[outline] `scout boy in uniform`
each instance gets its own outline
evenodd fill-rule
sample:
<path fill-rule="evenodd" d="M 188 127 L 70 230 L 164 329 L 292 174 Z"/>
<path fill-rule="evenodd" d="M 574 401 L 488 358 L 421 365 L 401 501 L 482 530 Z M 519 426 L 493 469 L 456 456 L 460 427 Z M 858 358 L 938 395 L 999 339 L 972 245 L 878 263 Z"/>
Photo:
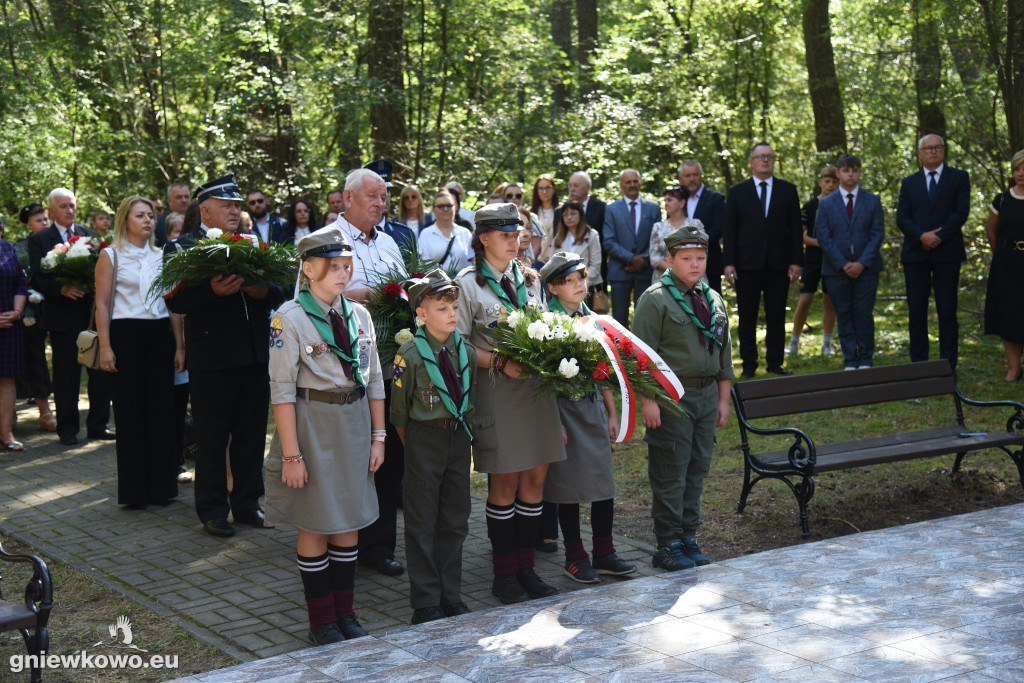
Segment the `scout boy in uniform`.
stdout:
<path fill-rule="evenodd" d="M 470 612 L 461 599 L 462 552 L 470 513 L 470 448 L 472 436 L 467 415 L 472 411 L 477 371 L 476 348 L 464 342 L 456 330 L 459 320 L 459 287 L 442 269 L 435 269 L 424 277 L 406 281 L 411 304 L 421 322 L 413 340 L 402 345 L 395 357 L 390 416 L 406 448 L 403 493 L 406 551 L 413 625 Z"/>
<path fill-rule="evenodd" d="M 723 427 L 728 420 L 731 381 L 734 377 L 728 313 L 721 295 L 702 281 L 707 265 L 708 235 L 699 229 L 693 232 L 684 227 L 665 237 L 669 266 L 660 281 L 650 287 L 636 304 L 632 331 L 654 349 L 678 376 L 686 392 L 679 403 L 686 414 L 679 416 L 661 410 L 656 402 L 642 398 L 642 415 L 649 451 L 649 477 L 653 492 L 652 513 L 657 546 L 652 565 L 671 571 L 707 564 L 709 560 L 700 550 L 695 538 L 700 522 L 700 502 L 704 479 L 710 467 L 716 427 Z"/>

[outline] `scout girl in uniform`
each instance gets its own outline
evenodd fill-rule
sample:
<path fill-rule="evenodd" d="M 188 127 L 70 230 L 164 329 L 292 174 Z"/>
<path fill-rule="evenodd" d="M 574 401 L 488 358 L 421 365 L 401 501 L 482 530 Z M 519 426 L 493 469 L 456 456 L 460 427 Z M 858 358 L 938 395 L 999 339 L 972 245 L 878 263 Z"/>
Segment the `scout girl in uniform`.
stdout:
<path fill-rule="evenodd" d="M 472 245 L 475 253 L 475 267 L 463 270 L 456 279 L 461 288 L 458 332 L 477 349 L 478 367 L 489 369 L 489 376 L 478 381 L 472 430 L 476 441 L 473 452 L 475 470 L 489 474 L 489 488 L 486 509 L 488 533 L 492 546 L 494 575 L 492 593 L 506 604 L 554 594 L 557 590 L 541 581 L 534 571 L 534 547 L 542 505 L 543 484 L 549 463 L 566 459 L 555 398 L 545 395 L 536 396 L 539 386 L 538 380 L 520 380 L 522 366 L 493 350 L 492 338 L 480 329 L 496 328 L 499 318 L 509 312 L 542 305 L 537 285 L 529 288 L 515 260 L 519 245 L 518 233 L 523 223 L 515 204 L 490 204 L 475 213 L 476 229 Z"/>
<path fill-rule="evenodd" d="M 278 308 L 270 329 L 270 372 L 272 401 L 277 426 L 265 465 L 267 484 L 267 515 L 278 523 L 298 528 L 297 557 L 308 609 L 311 640 L 320 645 L 367 635 L 353 613 L 353 588 L 359 530 L 376 520 L 378 511 L 373 475 L 384 459 L 384 389 L 371 318 L 365 308 L 340 296 L 352 274 L 352 245 L 338 228 L 328 226 L 302 238 L 297 245 L 302 260 L 299 295 Z"/>
<path fill-rule="evenodd" d="M 544 502 L 556 503 L 565 545 L 565 574 L 579 583 L 599 583 L 598 573 L 621 576 L 636 572 L 636 567 L 621 560 L 615 552 L 612 537 L 615 486 L 611 444 L 619 430 L 612 389 L 604 388 L 600 395 L 594 394 L 575 400 L 563 396 L 556 399 L 561 422 L 567 433 L 566 449 L 567 460 L 550 464 L 544 487 Z M 547 309 L 577 317 L 591 314 L 584 301 L 588 294 L 587 265 L 580 255 L 569 252 L 556 252 L 540 272 L 551 294 Z M 584 548 L 580 530 L 580 503 L 591 503 L 591 516 L 593 532 L 593 564 Z"/>
<path fill-rule="evenodd" d="M 677 416 L 664 411 L 652 400 L 642 399 L 642 421 L 647 430 L 645 436 L 649 451 L 648 466 L 653 495 L 652 512 L 657 547 L 652 565 L 672 571 L 708 564 L 709 560 L 699 549 L 695 536 L 701 521 L 700 502 L 704 480 L 710 466 L 716 427 L 723 427 L 728 420 L 731 381 L 734 377 L 728 313 L 722 297 L 701 280 L 706 272 L 708 237 L 700 228 L 693 232 L 683 227 L 665 237 L 668 267 L 661 279 L 645 292 L 636 305 L 632 330 L 635 335 L 649 344 L 678 376 L 686 392 L 679 402 L 686 414 Z"/>

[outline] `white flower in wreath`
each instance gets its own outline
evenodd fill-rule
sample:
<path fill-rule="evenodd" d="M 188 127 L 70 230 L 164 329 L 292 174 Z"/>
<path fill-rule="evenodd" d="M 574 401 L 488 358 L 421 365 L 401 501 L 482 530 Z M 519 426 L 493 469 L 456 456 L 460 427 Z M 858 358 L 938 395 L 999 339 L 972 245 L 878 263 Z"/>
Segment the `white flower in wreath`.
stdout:
<path fill-rule="evenodd" d="M 573 325 L 573 331 L 578 339 L 583 342 L 589 342 L 593 340 L 597 333 L 596 327 L 591 323 L 575 322 Z"/>
<path fill-rule="evenodd" d="M 576 376 L 579 372 L 578 360 L 574 358 L 568 359 L 562 358 L 558 370 L 565 378 L 570 379 Z"/>
<path fill-rule="evenodd" d="M 517 310 L 508 313 L 506 318 L 507 324 L 511 327 L 515 328 L 521 319 L 522 321 L 523 315 L 521 312 Z"/>
<path fill-rule="evenodd" d="M 217 239 L 223 236 L 223 232 L 221 229 L 215 228 L 211 228 L 206 232 L 206 237 L 210 239 Z"/>
<path fill-rule="evenodd" d="M 35 290 L 29 288 L 29 293 L 28 298 L 29 302 L 34 304 L 38 304 L 42 302 L 44 298 L 42 294 Z"/>
<path fill-rule="evenodd" d="M 560 339 L 567 337 L 569 333 L 561 324 L 556 324 L 552 329 L 553 338 Z"/>
<path fill-rule="evenodd" d="M 414 336 L 412 332 L 407 328 L 402 328 L 404 329 L 400 330 L 395 334 L 394 339 L 397 344 L 401 345 L 413 340 Z"/>
<path fill-rule="evenodd" d="M 542 315 L 542 319 L 547 325 L 551 325 L 555 319 L 555 313 L 549 311 L 545 311 Z"/>
<path fill-rule="evenodd" d="M 74 258 L 91 255 L 88 245 L 80 242 L 77 242 L 68 249 L 67 256 L 70 258 Z"/>
<path fill-rule="evenodd" d="M 547 324 L 540 320 L 536 320 L 527 327 L 528 336 L 534 339 L 540 340 L 549 339 L 550 329 Z"/>
<path fill-rule="evenodd" d="M 55 253 L 51 251 L 44 257 L 43 262 L 51 269 L 56 267 L 57 263 L 57 257 Z"/>

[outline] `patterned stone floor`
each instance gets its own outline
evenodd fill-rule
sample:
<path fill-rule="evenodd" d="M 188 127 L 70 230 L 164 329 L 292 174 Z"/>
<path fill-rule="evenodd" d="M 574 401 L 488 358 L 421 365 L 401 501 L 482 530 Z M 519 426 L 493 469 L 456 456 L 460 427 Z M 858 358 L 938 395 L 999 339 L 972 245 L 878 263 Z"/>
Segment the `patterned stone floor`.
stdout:
<path fill-rule="evenodd" d="M 1024 506 L 1019 505 L 766 552 L 713 564 L 696 570 L 640 578 L 514 606 L 491 609 L 446 621 L 395 629 L 340 644 L 303 650 L 181 680 L 191 683 L 374 681 L 711 681 L 936 681 L 969 682 L 1024 681 Z"/>

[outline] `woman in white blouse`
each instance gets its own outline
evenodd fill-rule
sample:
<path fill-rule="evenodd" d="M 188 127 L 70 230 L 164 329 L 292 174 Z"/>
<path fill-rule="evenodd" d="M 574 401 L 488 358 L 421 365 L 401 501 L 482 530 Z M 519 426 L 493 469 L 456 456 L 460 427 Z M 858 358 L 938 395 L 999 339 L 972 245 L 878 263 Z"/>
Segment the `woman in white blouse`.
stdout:
<path fill-rule="evenodd" d="M 602 252 L 599 235 L 596 230 L 587 225 L 582 207 L 578 202 L 568 201 L 560 207 L 560 217 L 551 244 L 550 252 L 572 252 L 580 255 L 587 266 L 588 272 L 587 284 L 589 292 L 586 302 L 588 306 L 592 305 L 594 293 L 603 282 L 601 271 Z"/>
<path fill-rule="evenodd" d="M 554 235 L 554 215 L 559 199 L 554 176 L 550 174 L 542 174 L 537 177 L 533 187 L 531 212 L 538 217 L 546 235 Z M 550 239 L 545 239 L 541 247 L 541 252 L 538 256 L 538 260 L 546 263 L 552 253 L 549 247 L 545 252 L 545 246 L 550 247 Z"/>
<path fill-rule="evenodd" d="M 122 202 L 115 216 L 111 246 L 102 251 L 96 266 L 96 323 L 100 346 L 101 369 L 112 373 L 112 396 L 115 415 L 118 474 L 118 503 L 130 509 L 142 509 L 149 505 L 167 505 L 177 494 L 177 461 L 174 449 L 174 427 L 169 417 L 172 413 L 174 372 L 184 370 L 184 349 L 180 320 L 170 318 L 162 297 L 150 299 L 149 287 L 162 265 L 161 251 L 154 246 L 154 211 L 151 202 L 144 197 L 132 196 Z M 112 286 L 114 290 L 112 311 L 110 306 Z"/>
<path fill-rule="evenodd" d="M 400 196 L 397 220 L 411 229 L 417 236 L 425 226 L 425 211 L 421 194 L 419 188 L 415 185 L 407 185 L 402 191 Z"/>
<path fill-rule="evenodd" d="M 435 223 L 421 231 L 418 241 L 418 252 L 421 258 L 433 260 L 453 276 L 466 267 L 470 265 L 472 234 L 468 229 L 454 223 L 456 205 L 456 201 L 447 190 L 440 190 L 434 198 L 433 213 L 436 219 Z"/>

